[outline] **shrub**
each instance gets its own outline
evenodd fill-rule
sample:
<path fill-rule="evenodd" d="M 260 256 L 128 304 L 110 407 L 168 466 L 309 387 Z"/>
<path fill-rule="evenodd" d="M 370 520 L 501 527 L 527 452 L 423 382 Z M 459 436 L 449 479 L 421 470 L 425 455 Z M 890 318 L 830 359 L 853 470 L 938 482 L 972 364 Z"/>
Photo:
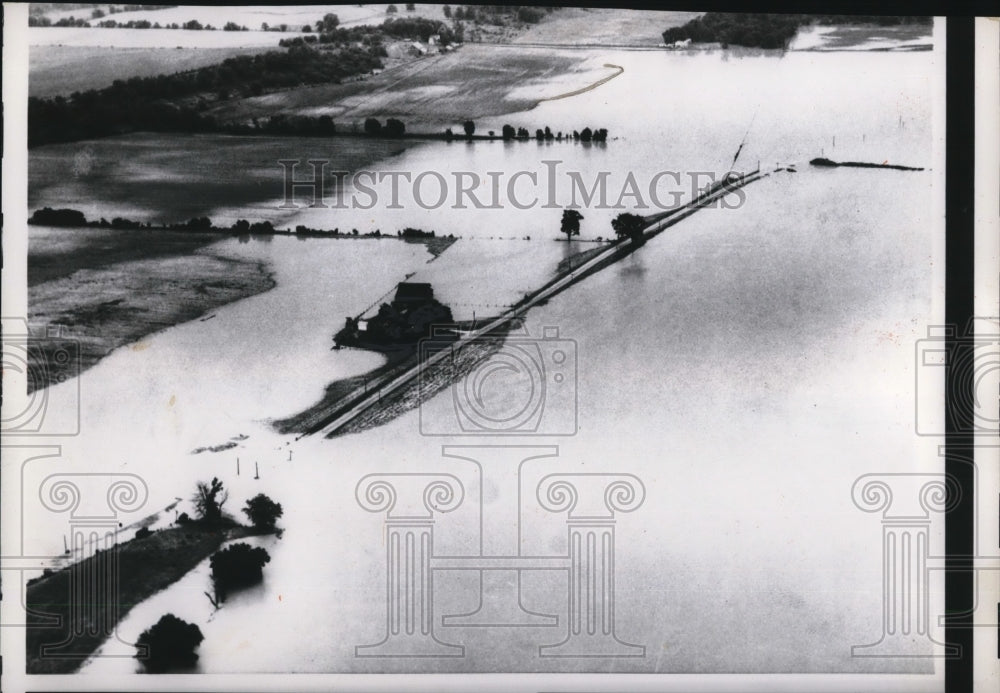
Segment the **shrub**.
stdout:
<path fill-rule="evenodd" d="M 135 535 L 135 539 L 144 539 L 152 534 L 151 530 L 147 527 L 142 527 L 137 530 Z"/>
<path fill-rule="evenodd" d="M 270 561 L 270 557 L 265 549 L 258 547 L 252 547 L 248 544 L 240 542 L 217 552 L 210 557 L 211 573 L 217 597 L 220 602 L 225 600 L 226 596 L 231 589 L 249 586 L 260 582 L 263 577 L 262 570 L 264 565 Z"/>
<path fill-rule="evenodd" d="M 184 621 L 171 614 L 166 614 L 154 625 L 142 633 L 137 640 L 137 646 L 147 646 L 149 655 L 144 659 L 140 659 L 145 670 L 150 673 L 160 673 L 175 669 L 183 669 L 193 667 L 199 657 L 194 651 L 204 639 L 198 626 Z M 141 657 L 137 651 L 136 658 Z"/>
<path fill-rule="evenodd" d="M 273 528 L 278 518 L 282 516 L 283 512 L 281 504 L 275 502 L 264 494 L 258 494 L 258 495 L 246 501 L 246 505 L 242 510 L 248 517 L 251 522 L 255 527 L 263 529 L 269 529 Z"/>
<path fill-rule="evenodd" d="M 521 6 L 518 10 L 517 14 L 518 18 L 521 22 L 534 24 L 539 22 L 546 14 L 545 10 L 539 8 L 527 6 Z"/>
<path fill-rule="evenodd" d="M 386 123 L 384 129 L 385 134 L 391 137 L 401 137 L 405 132 L 405 125 L 402 121 L 393 118 L 389 118 Z"/>

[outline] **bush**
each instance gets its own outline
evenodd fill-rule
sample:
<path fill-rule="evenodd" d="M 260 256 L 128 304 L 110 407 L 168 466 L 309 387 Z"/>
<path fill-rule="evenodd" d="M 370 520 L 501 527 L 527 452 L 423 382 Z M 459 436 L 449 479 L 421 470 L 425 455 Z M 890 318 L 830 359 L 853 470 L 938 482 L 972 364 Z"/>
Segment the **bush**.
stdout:
<path fill-rule="evenodd" d="M 204 639 L 198 626 L 184 621 L 171 614 L 166 614 L 153 626 L 142 633 L 135 644 L 148 647 L 148 657 L 140 660 L 148 673 L 160 673 L 176 669 L 184 669 L 193 667 L 199 657 L 194 651 Z M 141 657 L 137 651 L 136 658 Z"/>
<path fill-rule="evenodd" d="M 401 137 L 405 132 L 405 124 L 401 121 L 390 117 L 385 124 L 384 133 L 391 137 Z"/>
<path fill-rule="evenodd" d="M 191 519 L 187 512 L 183 512 L 177 517 L 176 522 L 177 524 L 182 525 L 187 524 L 191 522 Z"/>
<path fill-rule="evenodd" d="M 262 529 L 270 529 L 274 527 L 277 520 L 284 513 L 280 503 L 276 503 L 264 494 L 258 494 L 258 495 L 246 501 L 246 505 L 242 510 L 248 517 L 254 527 Z"/>
<path fill-rule="evenodd" d="M 217 552 L 210 557 L 211 574 L 217 597 L 220 602 L 225 600 L 226 596 L 231 589 L 249 586 L 260 582 L 263 577 L 262 570 L 264 565 L 270 561 L 270 557 L 265 549 L 258 547 L 252 547 L 248 544 L 240 542 Z"/>
<path fill-rule="evenodd" d="M 517 16 L 521 22 L 534 24 L 539 22 L 546 14 L 545 10 L 539 8 L 527 6 L 523 6 L 518 9 Z"/>
<path fill-rule="evenodd" d="M 34 211 L 29 223 L 34 224 L 54 226 L 64 226 L 68 227 L 83 226 L 86 224 L 86 218 L 84 214 L 78 210 L 66 208 L 67 209 L 54 209 L 47 207 Z"/>
<path fill-rule="evenodd" d="M 151 530 L 147 527 L 142 527 L 136 531 L 135 538 L 137 540 L 146 538 L 152 534 Z"/>

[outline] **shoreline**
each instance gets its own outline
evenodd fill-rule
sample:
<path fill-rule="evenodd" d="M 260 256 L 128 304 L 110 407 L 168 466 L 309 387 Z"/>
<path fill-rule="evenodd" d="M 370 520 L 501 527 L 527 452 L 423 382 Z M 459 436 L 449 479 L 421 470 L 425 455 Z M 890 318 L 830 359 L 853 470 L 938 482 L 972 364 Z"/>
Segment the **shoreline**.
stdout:
<path fill-rule="evenodd" d="M 246 537 L 269 534 L 241 524 L 206 528 L 193 522 L 156 531 L 143 538 L 135 538 L 115 544 L 113 551 L 118 568 L 113 603 L 87 605 L 86 609 L 67 601 L 72 579 L 99 573 L 102 568 L 98 553 L 28 582 L 25 589 L 25 604 L 27 612 L 25 667 L 29 674 L 68 674 L 77 671 L 108 639 L 108 629 L 113 637 L 118 623 L 136 606 L 178 581 L 220 548 L 225 542 Z M 72 642 L 73 657 L 44 656 L 40 648 Z M 79 613 L 83 622 L 73 622 L 71 609 Z M 59 623 L 52 625 L 51 618 L 57 618 Z"/>
<path fill-rule="evenodd" d="M 28 394 L 82 374 L 119 348 L 134 344 L 169 328 L 200 318 L 223 306 L 273 289 L 277 285 L 272 270 L 263 262 L 256 262 L 206 253 L 195 253 L 189 256 L 172 256 L 124 261 L 105 267 L 81 269 L 71 275 L 28 287 L 30 334 L 44 334 L 47 327 L 58 324 L 66 329 L 65 338 L 77 342 L 78 360 L 57 364 L 45 350 L 32 350 L 31 355 L 44 358 L 32 365 L 40 382 L 28 382 Z M 144 267 L 150 263 L 165 264 L 172 260 L 184 262 L 187 275 L 179 278 L 167 268 Z M 67 291 L 67 284 L 85 281 L 93 288 L 84 301 L 80 301 L 79 292 Z M 169 281 L 173 289 L 165 295 L 157 286 Z"/>

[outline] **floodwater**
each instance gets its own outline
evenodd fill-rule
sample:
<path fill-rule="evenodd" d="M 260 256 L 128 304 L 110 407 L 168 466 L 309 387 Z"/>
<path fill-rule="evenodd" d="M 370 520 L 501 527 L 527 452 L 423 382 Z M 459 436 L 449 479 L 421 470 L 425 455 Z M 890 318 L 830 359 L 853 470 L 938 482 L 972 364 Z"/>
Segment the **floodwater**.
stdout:
<path fill-rule="evenodd" d="M 259 490 L 284 504 L 283 538 L 268 541 L 264 584 L 212 610 L 204 566 L 132 611 L 120 624 L 119 637 L 128 642 L 170 610 L 200 626 L 200 672 L 528 671 L 703 672 L 934 672 L 931 660 L 852 659 L 850 647 L 880 640 L 882 605 L 880 516 L 863 513 L 850 500 L 853 480 L 867 472 L 940 471 L 933 440 L 914 436 L 915 343 L 940 316 L 942 230 L 934 205 L 941 173 L 810 168 L 813 156 L 933 167 L 934 140 L 944 133 L 931 124 L 944 55 L 936 52 L 837 54 L 594 52 L 594 61 L 622 65 L 626 72 L 597 90 L 502 119 L 532 129 L 609 128 L 607 146 L 442 143 L 408 149 L 385 170 L 543 171 L 542 157 L 589 177 L 609 170 L 609 189 L 631 172 L 642 182 L 663 170 L 724 172 L 749 129 L 737 168 L 797 161 L 798 173 L 777 173 L 748 187 L 740 209 L 703 209 L 632 255 L 529 313 L 526 329 L 533 340 L 553 325 L 575 365 L 545 391 L 551 407 L 535 432 L 561 431 L 572 417 L 574 436 L 421 436 L 425 418 L 415 410 L 378 429 L 334 440 L 277 436 L 265 423 L 313 402 L 327 381 L 377 364 L 368 354 L 328 351 L 330 335 L 355 308 L 375 299 L 411 271 L 430 277 L 457 301 L 463 283 L 479 287 L 471 303 L 518 295 L 559 259 L 558 213 L 552 210 L 400 210 L 339 211 L 339 225 L 416 226 L 466 236 L 432 264 L 421 246 L 373 241 L 325 242 L 277 237 L 269 244 L 225 242 L 230 252 L 267 258 L 276 271 L 277 289 L 219 309 L 212 321 L 187 323 L 150 337 L 142 350 L 120 349 L 81 377 L 83 434 L 63 441 L 63 456 L 29 464 L 27 483 L 66 463 L 137 473 L 148 483 L 150 501 L 132 520 L 190 495 L 196 481 L 219 476 L 231 490 L 231 512 Z M 436 516 L 434 550 L 443 556 L 476 554 L 479 502 L 487 526 L 521 502 L 521 555 L 566 554 L 566 517 L 541 511 L 534 491 L 542 475 L 554 472 L 634 473 L 645 486 L 645 503 L 616 521 L 616 633 L 622 641 L 646 646 L 646 657 L 619 660 L 538 658 L 538 647 L 564 639 L 561 628 L 444 628 L 435 620 L 438 639 L 466 644 L 466 656 L 453 659 L 361 659 L 354 646 L 379 642 L 385 634 L 384 517 L 359 508 L 354 487 L 366 473 L 453 473 L 465 487 L 465 501 L 453 513 Z M 441 445 L 499 445 L 559 445 L 558 456 L 525 464 L 520 494 L 510 495 L 496 469 L 442 455 Z M 521 587 L 524 608 L 566 618 L 565 576 L 532 574 Z M 474 611 L 479 594 L 464 574 L 437 572 L 434 616 Z M 33 546 L 57 552 L 65 520 L 31 506 Z M 584 209 L 583 237 L 607 236 L 615 210 Z M 83 666 L 86 673 L 134 672 L 134 660 L 95 657 Z M 506 244 L 515 260 L 478 265 L 474 243 Z M 456 400 L 446 390 L 425 406 L 427 416 L 445 417 Z M 289 221 L 321 227 L 325 210 L 306 210 Z M 236 472 L 235 457 L 260 463 L 260 480 Z M 234 450 L 189 454 L 243 435 Z"/>

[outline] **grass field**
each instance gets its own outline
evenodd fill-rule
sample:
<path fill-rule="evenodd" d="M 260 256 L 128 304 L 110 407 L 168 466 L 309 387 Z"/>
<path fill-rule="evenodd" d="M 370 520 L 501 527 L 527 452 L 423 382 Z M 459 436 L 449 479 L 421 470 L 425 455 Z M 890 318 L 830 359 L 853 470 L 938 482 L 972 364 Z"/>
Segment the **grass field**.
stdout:
<path fill-rule="evenodd" d="M 79 46 L 126 48 L 227 48 L 257 46 L 277 47 L 280 38 L 300 34 L 257 31 L 236 32 L 158 29 L 137 29 L 69 27 L 33 27 L 28 30 L 29 46 Z"/>
<path fill-rule="evenodd" d="M 219 63 L 232 56 L 262 53 L 277 48 L 276 41 L 274 46 L 248 46 L 187 48 L 163 47 L 69 46 L 62 45 L 32 46 L 29 51 L 29 96 L 42 98 L 107 87 L 116 80 L 181 72 Z"/>
<path fill-rule="evenodd" d="M 661 46 L 663 42 L 662 34 L 665 29 L 681 25 L 704 13 L 698 12 L 688 12 L 599 8 L 564 8 L 547 17 L 537 25 L 530 27 L 514 39 L 513 43 L 530 44 L 632 46 Z"/>
<path fill-rule="evenodd" d="M 542 98 L 584 87 L 605 76 L 607 72 L 600 64 L 592 65 L 586 52 L 534 47 L 519 49 L 481 44 L 467 44 L 455 53 L 428 56 L 399 66 L 363 80 L 344 84 L 309 87 L 223 103 L 209 111 L 219 120 L 243 120 L 280 113 L 332 116 L 336 123 L 362 122 L 367 117 L 397 117 L 404 121 L 410 131 L 445 127 L 462 121 L 530 109 Z M 517 96 L 514 91 L 526 88 L 536 97 Z"/>

